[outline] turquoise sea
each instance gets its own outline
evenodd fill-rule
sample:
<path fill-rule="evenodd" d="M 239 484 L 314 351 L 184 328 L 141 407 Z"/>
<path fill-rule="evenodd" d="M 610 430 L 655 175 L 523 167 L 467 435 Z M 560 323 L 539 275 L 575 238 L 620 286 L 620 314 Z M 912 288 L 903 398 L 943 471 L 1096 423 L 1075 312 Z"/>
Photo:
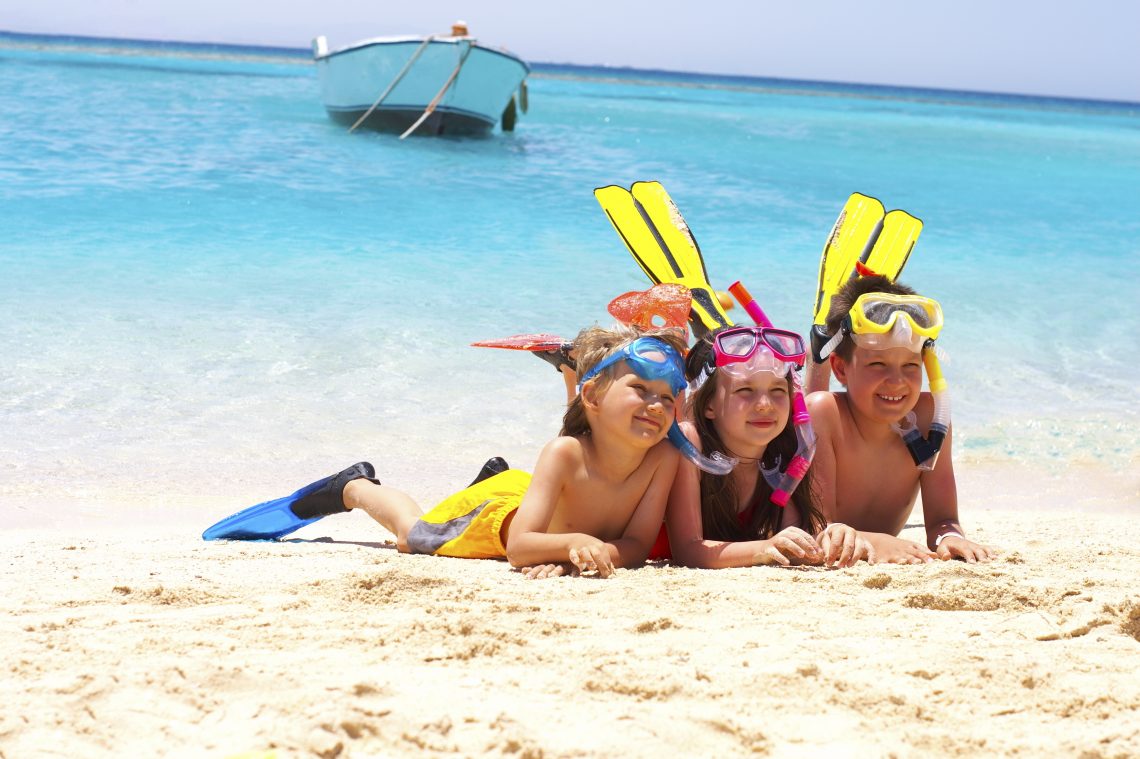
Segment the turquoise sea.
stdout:
<path fill-rule="evenodd" d="M 672 194 L 700 243 L 716 287 L 742 278 L 778 325 L 807 330 L 822 244 L 848 194 L 859 190 L 923 218 L 926 227 L 903 279 L 944 304 L 958 462 L 1132 467 L 1140 452 L 1134 350 L 1140 329 L 1140 105 L 667 73 L 536 65 L 530 81 L 530 109 L 515 132 L 486 138 L 397 140 L 393 135 L 348 134 L 326 117 L 305 51 L 45 38 L 0 33 L 0 514 L 9 522 L 96 523 L 121 516 L 214 518 L 250 499 L 276 496 L 361 458 L 373 460 L 383 480 L 432 499 L 467 481 L 485 458 L 498 453 L 526 468 L 558 426 L 563 388 L 549 366 L 523 354 L 466 347 L 470 342 L 532 330 L 574 335 L 585 324 L 609 321 L 604 307 L 616 294 L 648 286 L 592 197 L 594 187 L 657 178 Z"/>

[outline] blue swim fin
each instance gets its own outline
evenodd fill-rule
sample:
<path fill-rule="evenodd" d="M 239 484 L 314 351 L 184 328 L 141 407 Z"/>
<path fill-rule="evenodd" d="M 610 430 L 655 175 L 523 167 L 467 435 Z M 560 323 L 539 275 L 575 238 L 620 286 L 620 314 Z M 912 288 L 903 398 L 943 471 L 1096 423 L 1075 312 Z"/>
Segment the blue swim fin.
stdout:
<path fill-rule="evenodd" d="M 245 509 L 222 520 L 207 529 L 201 536 L 207 541 L 220 539 L 243 540 L 274 540 L 322 518 L 318 516 L 310 519 L 300 519 L 289 508 L 303 492 L 303 489 L 292 495 L 255 505 Z"/>
<path fill-rule="evenodd" d="M 233 540 L 275 540 L 331 514 L 344 512 L 343 497 L 344 486 L 353 479 L 364 478 L 376 482 L 374 468 L 367 462 L 360 462 L 339 473 L 307 485 L 288 496 L 251 506 L 218 522 L 207 529 L 202 536 L 204 540 L 228 539 Z"/>

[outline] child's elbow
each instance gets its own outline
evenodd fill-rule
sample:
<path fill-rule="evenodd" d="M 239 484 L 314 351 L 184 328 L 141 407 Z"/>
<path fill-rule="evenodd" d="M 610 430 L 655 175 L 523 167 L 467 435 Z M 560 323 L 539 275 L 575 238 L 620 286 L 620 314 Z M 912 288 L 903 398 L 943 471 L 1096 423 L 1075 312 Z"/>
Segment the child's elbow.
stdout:
<path fill-rule="evenodd" d="M 518 549 L 517 544 L 513 541 L 509 541 L 504 547 L 505 557 L 512 568 L 518 568 L 530 565 L 522 554 Z"/>

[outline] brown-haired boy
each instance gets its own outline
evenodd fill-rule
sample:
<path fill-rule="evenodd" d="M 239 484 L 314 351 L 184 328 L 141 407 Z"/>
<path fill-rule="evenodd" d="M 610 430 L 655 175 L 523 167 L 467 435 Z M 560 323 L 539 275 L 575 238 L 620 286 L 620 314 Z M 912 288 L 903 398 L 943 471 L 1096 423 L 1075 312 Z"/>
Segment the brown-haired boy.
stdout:
<path fill-rule="evenodd" d="M 935 302 L 917 296 L 911 288 L 874 275 L 852 279 L 834 296 L 826 325 L 830 368 L 846 391 L 827 392 L 828 373 L 818 364 L 809 377 L 808 390 L 816 390 L 806 400 L 819 443 L 812 467 L 822 510 L 829 522 L 842 522 L 858 529 L 871 545 L 874 561 L 904 563 L 959 558 L 971 563 L 991 559 L 991 549 L 967 539 L 958 521 L 956 486 L 952 462 L 948 413 L 930 392 L 921 392 L 924 360 L 938 370 L 930 343 L 941 327 L 941 310 Z M 928 546 L 898 538 L 921 490 Z M 897 429 L 913 410 L 918 434 L 912 432 L 909 446 Z"/>

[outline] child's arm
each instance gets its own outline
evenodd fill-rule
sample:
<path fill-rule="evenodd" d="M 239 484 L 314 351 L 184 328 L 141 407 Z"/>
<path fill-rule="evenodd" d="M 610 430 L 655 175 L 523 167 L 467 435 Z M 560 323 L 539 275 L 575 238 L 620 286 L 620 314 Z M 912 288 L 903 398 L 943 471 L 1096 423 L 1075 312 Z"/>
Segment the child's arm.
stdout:
<path fill-rule="evenodd" d="M 807 397 L 807 404 L 817 438 L 817 449 L 811 465 L 812 481 L 814 485 L 818 504 L 829 526 L 838 522 L 836 435 L 841 423 L 834 394 L 828 392 L 816 392 Z M 884 562 L 895 563 L 919 563 L 932 560 L 918 545 L 887 534 L 856 531 L 856 555 L 851 564 L 863 557 L 870 563 Z M 828 553 L 833 554 L 834 540 L 829 540 Z M 843 548 L 839 551 L 841 561 Z"/>
<path fill-rule="evenodd" d="M 952 441 L 952 427 L 948 431 L 933 471 L 921 473 L 920 483 L 928 547 L 944 560 L 959 558 L 971 563 L 989 560 L 994 557 L 994 552 L 986 546 L 968 540 L 958 520 L 956 482 L 953 469 L 951 445 Z"/>
<path fill-rule="evenodd" d="M 635 508 L 621 538 L 607 543 L 611 559 L 616 566 L 625 567 L 637 566 L 644 563 L 659 534 L 664 517 L 669 494 L 677 474 L 681 457 L 678 451 L 667 441 L 660 441 L 648 455 L 646 464 L 654 466 L 650 483 Z"/>
<path fill-rule="evenodd" d="M 835 435 L 840 423 L 835 397 L 829 392 L 812 392 L 805 400 L 817 439 L 816 451 L 811 464 L 811 480 L 814 485 L 818 505 L 827 523 L 835 522 L 837 516 Z"/>
<path fill-rule="evenodd" d="M 805 395 L 815 392 L 825 391 L 829 390 L 831 374 L 831 366 L 829 360 L 818 364 L 809 356 L 805 370 L 804 391 Z"/>
<path fill-rule="evenodd" d="M 674 560 L 685 566 L 700 568 L 748 567 L 763 564 L 818 564 L 822 559 L 820 548 L 811 536 L 796 526 L 787 526 L 771 539 L 735 542 L 705 540 L 703 534 L 699 472 L 689 461 L 681 461 L 670 492 L 665 518 Z M 686 424 L 682 427 L 692 442 L 699 447 L 699 441 L 691 425 Z"/>
<path fill-rule="evenodd" d="M 613 564 L 605 544 L 593 536 L 582 533 L 548 533 L 549 526 L 567 482 L 581 464 L 581 448 L 579 442 L 570 437 L 559 437 L 547 444 L 543 449 L 536 464 L 531 483 L 510 525 L 505 547 L 508 561 L 515 567 L 529 567 L 570 561 L 582 571 L 596 569 L 603 578 L 613 572 Z"/>

